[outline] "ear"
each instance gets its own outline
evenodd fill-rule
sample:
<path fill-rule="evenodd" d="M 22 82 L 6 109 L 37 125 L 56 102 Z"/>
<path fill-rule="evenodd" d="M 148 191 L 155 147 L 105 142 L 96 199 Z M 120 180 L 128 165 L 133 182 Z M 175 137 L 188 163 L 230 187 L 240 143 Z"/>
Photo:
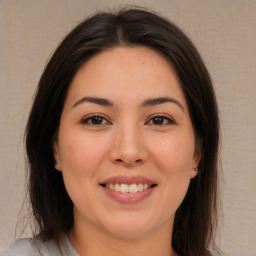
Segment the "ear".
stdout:
<path fill-rule="evenodd" d="M 55 161 L 55 169 L 61 171 L 61 161 L 60 157 L 59 146 L 57 141 L 54 141 L 53 146 L 53 154 Z"/>
<path fill-rule="evenodd" d="M 201 158 L 201 148 L 200 144 L 198 143 L 199 145 L 196 145 L 194 154 L 193 159 L 192 168 L 191 179 L 195 177 L 196 177 L 197 173 L 198 175 L 198 170 L 195 169 L 198 168 Z"/>

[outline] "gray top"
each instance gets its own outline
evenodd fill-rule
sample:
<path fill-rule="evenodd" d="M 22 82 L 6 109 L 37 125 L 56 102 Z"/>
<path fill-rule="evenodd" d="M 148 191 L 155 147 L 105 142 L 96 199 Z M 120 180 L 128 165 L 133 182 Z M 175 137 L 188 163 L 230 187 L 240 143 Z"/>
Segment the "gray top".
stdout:
<path fill-rule="evenodd" d="M 60 244 L 60 250 L 57 244 L 53 241 L 44 242 L 44 243 L 38 240 L 27 238 L 22 238 L 17 240 L 7 248 L 5 249 L 1 252 L 1 256 L 79 256 L 79 255 L 76 251 L 71 244 L 69 240 L 66 236 L 63 236 L 63 238 Z M 209 251 L 209 256 L 213 256 L 212 255 Z"/>
<path fill-rule="evenodd" d="M 1 252 L 1 256 L 79 256 L 79 255 L 76 251 L 71 244 L 69 240 L 66 236 L 63 236 L 63 238 L 60 244 L 60 249 L 58 246 L 55 241 L 42 242 L 38 240 L 34 239 L 26 238 L 22 238 L 17 240 L 8 247 Z"/>

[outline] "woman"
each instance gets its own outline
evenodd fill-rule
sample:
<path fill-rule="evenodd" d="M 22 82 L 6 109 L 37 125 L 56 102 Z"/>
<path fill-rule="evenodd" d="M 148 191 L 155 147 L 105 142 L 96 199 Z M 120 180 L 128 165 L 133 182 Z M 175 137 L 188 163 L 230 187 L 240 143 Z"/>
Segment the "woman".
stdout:
<path fill-rule="evenodd" d="M 29 187 L 30 199 L 37 228 L 33 239 L 19 239 L 4 251 L 3 256 L 19 254 L 24 255 L 161 255 L 200 256 L 209 255 L 209 248 L 214 251 L 214 233 L 216 224 L 217 200 L 217 160 L 219 133 L 218 113 L 213 87 L 208 73 L 198 52 L 183 32 L 170 22 L 151 12 L 135 9 L 126 9 L 116 13 L 101 13 L 88 18 L 80 24 L 64 39 L 51 58 L 41 78 L 27 125 L 26 136 L 26 146 L 30 171 Z"/>

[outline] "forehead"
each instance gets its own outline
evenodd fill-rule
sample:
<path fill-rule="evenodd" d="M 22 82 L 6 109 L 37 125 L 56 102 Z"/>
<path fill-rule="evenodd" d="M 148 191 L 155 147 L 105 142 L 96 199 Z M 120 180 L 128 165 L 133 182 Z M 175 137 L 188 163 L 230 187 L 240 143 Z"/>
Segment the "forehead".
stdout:
<path fill-rule="evenodd" d="M 96 55 L 87 61 L 78 71 L 72 81 L 69 90 L 67 100 L 71 99 L 73 101 L 82 96 L 95 96 L 107 98 L 110 98 L 117 101 L 123 98 L 132 100 L 146 98 L 169 96 L 178 98 L 181 102 L 186 103 L 181 87 L 174 70 L 168 60 L 156 51 L 146 47 L 117 47 L 115 48 L 106 50 Z"/>
<path fill-rule="evenodd" d="M 168 61 L 166 57 L 155 51 L 147 47 L 117 47 L 115 48 L 107 49 L 88 60 L 80 69 L 75 76 L 78 77 L 85 71 L 92 72 L 96 69 L 101 70 L 105 70 L 104 75 L 116 75 L 120 72 L 127 71 L 131 76 L 131 73 L 139 75 L 139 72 L 149 72 L 153 70 L 156 71 L 160 66 L 163 72 L 173 73 L 173 69 Z M 155 72 L 150 75 L 156 75 L 160 72 Z"/>

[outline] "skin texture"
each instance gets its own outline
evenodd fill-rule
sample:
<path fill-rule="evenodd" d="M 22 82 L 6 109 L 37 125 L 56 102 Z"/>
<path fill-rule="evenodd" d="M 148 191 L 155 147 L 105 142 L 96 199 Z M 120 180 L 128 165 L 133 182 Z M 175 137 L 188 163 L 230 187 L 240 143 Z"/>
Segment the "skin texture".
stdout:
<path fill-rule="evenodd" d="M 173 255 L 170 243 L 175 212 L 181 203 L 187 191 L 191 178 L 195 177 L 197 173 L 194 169 L 200 160 L 200 152 L 197 152 L 193 128 L 185 98 L 175 74 L 171 66 L 164 57 L 149 48 L 143 47 L 118 47 L 103 52 L 97 55 L 84 64 L 74 77 L 69 89 L 61 117 L 58 138 L 54 145 L 54 155 L 57 163 L 56 169 L 62 172 L 67 191 L 74 204 L 74 227 L 70 239 L 74 246 L 81 255 L 127 255 L 139 255 L 143 253 L 149 255 Z M 117 175 L 133 176 L 139 175 L 153 180 L 157 185 L 148 197 L 136 203 L 126 204 L 118 202 L 110 197 L 99 184 L 104 180 Z M 141 106 L 145 100 L 161 97 L 169 97 L 178 102 L 167 102 L 150 106 Z M 84 97 L 91 97 L 104 98 L 111 102 L 113 106 L 104 106 L 94 102 L 80 101 Z M 97 119 L 87 119 L 92 115 L 102 117 Z"/>

